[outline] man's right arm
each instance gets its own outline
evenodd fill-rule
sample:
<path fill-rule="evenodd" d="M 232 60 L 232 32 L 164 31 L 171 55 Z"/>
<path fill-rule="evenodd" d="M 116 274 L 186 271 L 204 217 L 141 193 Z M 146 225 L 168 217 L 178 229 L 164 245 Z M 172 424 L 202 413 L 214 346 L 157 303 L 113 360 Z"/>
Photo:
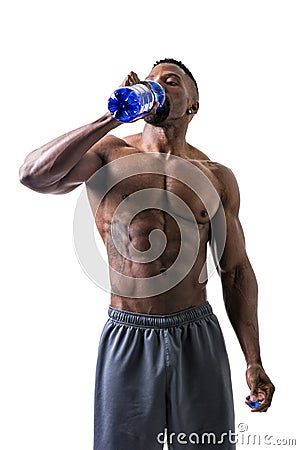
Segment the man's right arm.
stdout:
<path fill-rule="evenodd" d="M 120 146 L 120 139 L 113 136 L 102 139 L 113 129 L 121 125 L 121 122 L 116 121 L 109 111 L 96 121 L 65 134 L 57 138 L 28 154 L 23 164 L 20 168 L 20 179 L 21 183 L 33 190 L 42 193 L 61 194 L 68 193 L 87 180 L 101 167 L 103 162 L 102 155 L 108 147 L 111 148 L 115 145 Z M 121 87 L 125 86 L 129 86 L 140 82 L 139 78 L 136 73 L 131 71 L 122 82 Z M 155 107 L 149 114 L 155 113 Z"/>
<path fill-rule="evenodd" d="M 109 112 L 94 122 L 67 133 L 59 137 L 28 154 L 23 164 L 20 168 L 20 180 L 22 184 L 38 192 L 44 193 L 61 194 L 69 192 L 87 180 L 102 166 L 101 149 L 108 142 L 112 140 L 108 138 L 101 140 L 110 131 L 120 125 L 120 122 L 115 121 Z"/>

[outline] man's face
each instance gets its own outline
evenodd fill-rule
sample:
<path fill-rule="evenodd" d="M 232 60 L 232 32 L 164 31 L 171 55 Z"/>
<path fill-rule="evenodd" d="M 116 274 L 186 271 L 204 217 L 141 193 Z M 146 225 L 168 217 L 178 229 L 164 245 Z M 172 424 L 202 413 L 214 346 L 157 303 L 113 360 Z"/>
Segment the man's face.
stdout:
<path fill-rule="evenodd" d="M 160 110 L 154 115 L 147 116 L 144 120 L 149 124 L 158 125 L 162 125 L 172 120 L 181 118 L 185 116 L 191 102 L 191 100 L 195 95 L 192 84 L 193 83 L 183 69 L 174 64 L 168 63 L 162 63 L 153 68 L 150 73 L 146 78 L 157 82 L 162 85 L 166 93 L 166 99 L 164 104 Z"/>

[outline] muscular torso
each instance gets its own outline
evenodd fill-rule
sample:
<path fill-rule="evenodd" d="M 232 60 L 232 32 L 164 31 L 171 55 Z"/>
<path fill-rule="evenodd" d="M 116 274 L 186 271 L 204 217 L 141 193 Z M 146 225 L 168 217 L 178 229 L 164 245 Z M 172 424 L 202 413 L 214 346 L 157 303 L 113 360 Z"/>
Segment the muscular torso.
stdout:
<path fill-rule="evenodd" d="M 154 152 L 145 152 L 140 149 L 138 135 L 126 139 L 126 145 L 114 146 L 112 150 L 105 154 L 104 164 L 100 171 L 86 183 L 88 196 L 95 218 L 97 228 L 106 246 L 110 268 L 111 296 L 111 305 L 116 308 L 143 313 L 160 314 L 171 313 L 203 303 L 206 299 L 206 271 L 205 267 L 207 247 L 211 229 L 210 220 L 219 208 L 221 187 L 216 174 L 216 166 L 201 152 L 190 146 L 176 156 Z"/>

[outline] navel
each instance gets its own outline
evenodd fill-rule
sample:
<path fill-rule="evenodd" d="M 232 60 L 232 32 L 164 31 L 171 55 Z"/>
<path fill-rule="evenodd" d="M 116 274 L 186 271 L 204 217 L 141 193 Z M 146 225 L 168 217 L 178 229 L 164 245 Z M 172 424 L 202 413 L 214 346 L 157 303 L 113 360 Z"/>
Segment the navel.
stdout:
<path fill-rule="evenodd" d="M 130 195 L 125 193 L 123 194 L 122 195 L 122 200 L 124 200 Z"/>
<path fill-rule="evenodd" d="M 206 210 L 201 210 L 200 214 L 202 218 L 203 217 L 204 218 L 208 216 L 208 214 Z"/>

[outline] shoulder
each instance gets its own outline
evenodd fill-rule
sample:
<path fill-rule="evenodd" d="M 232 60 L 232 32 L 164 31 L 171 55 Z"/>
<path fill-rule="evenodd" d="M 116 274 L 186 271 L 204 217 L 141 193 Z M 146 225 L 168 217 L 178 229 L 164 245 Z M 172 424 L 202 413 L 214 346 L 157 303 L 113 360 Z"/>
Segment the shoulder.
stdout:
<path fill-rule="evenodd" d="M 206 165 L 207 164 L 213 175 L 217 178 L 220 188 L 221 200 L 223 205 L 226 209 L 230 209 L 234 211 L 234 212 L 238 212 L 240 203 L 240 195 L 238 183 L 236 178 L 232 170 L 228 167 L 220 163 L 211 161 L 207 161 Z"/>
<path fill-rule="evenodd" d="M 118 150 L 130 147 L 136 147 L 140 139 L 141 133 L 132 135 L 121 138 L 111 134 L 109 134 L 102 138 L 93 146 L 93 150 L 99 154 L 99 156 L 104 156 L 105 152 L 114 150 Z"/>
<path fill-rule="evenodd" d="M 234 211 L 238 213 L 240 201 L 240 196 L 238 184 L 237 180 L 232 170 L 228 167 L 218 162 L 211 160 L 205 153 L 189 144 L 189 148 L 196 160 L 202 164 L 210 173 L 215 180 L 216 184 L 223 206 Z"/>
<path fill-rule="evenodd" d="M 198 161 L 210 161 L 209 157 L 201 150 L 197 148 L 190 144 L 187 144 L 188 154 L 187 152 L 187 157 Z"/>
<path fill-rule="evenodd" d="M 98 140 L 94 146 L 93 145 L 93 150 L 96 152 L 102 152 L 107 149 L 113 148 L 126 146 L 127 145 L 124 139 L 122 139 L 110 134 L 109 134 Z"/>
<path fill-rule="evenodd" d="M 103 163 L 107 162 L 107 161 L 112 154 L 116 151 L 118 151 L 128 146 L 128 145 L 125 140 L 110 134 L 108 134 L 102 138 L 97 141 L 91 148 L 89 152 L 95 154 L 102 159 Z"/>

